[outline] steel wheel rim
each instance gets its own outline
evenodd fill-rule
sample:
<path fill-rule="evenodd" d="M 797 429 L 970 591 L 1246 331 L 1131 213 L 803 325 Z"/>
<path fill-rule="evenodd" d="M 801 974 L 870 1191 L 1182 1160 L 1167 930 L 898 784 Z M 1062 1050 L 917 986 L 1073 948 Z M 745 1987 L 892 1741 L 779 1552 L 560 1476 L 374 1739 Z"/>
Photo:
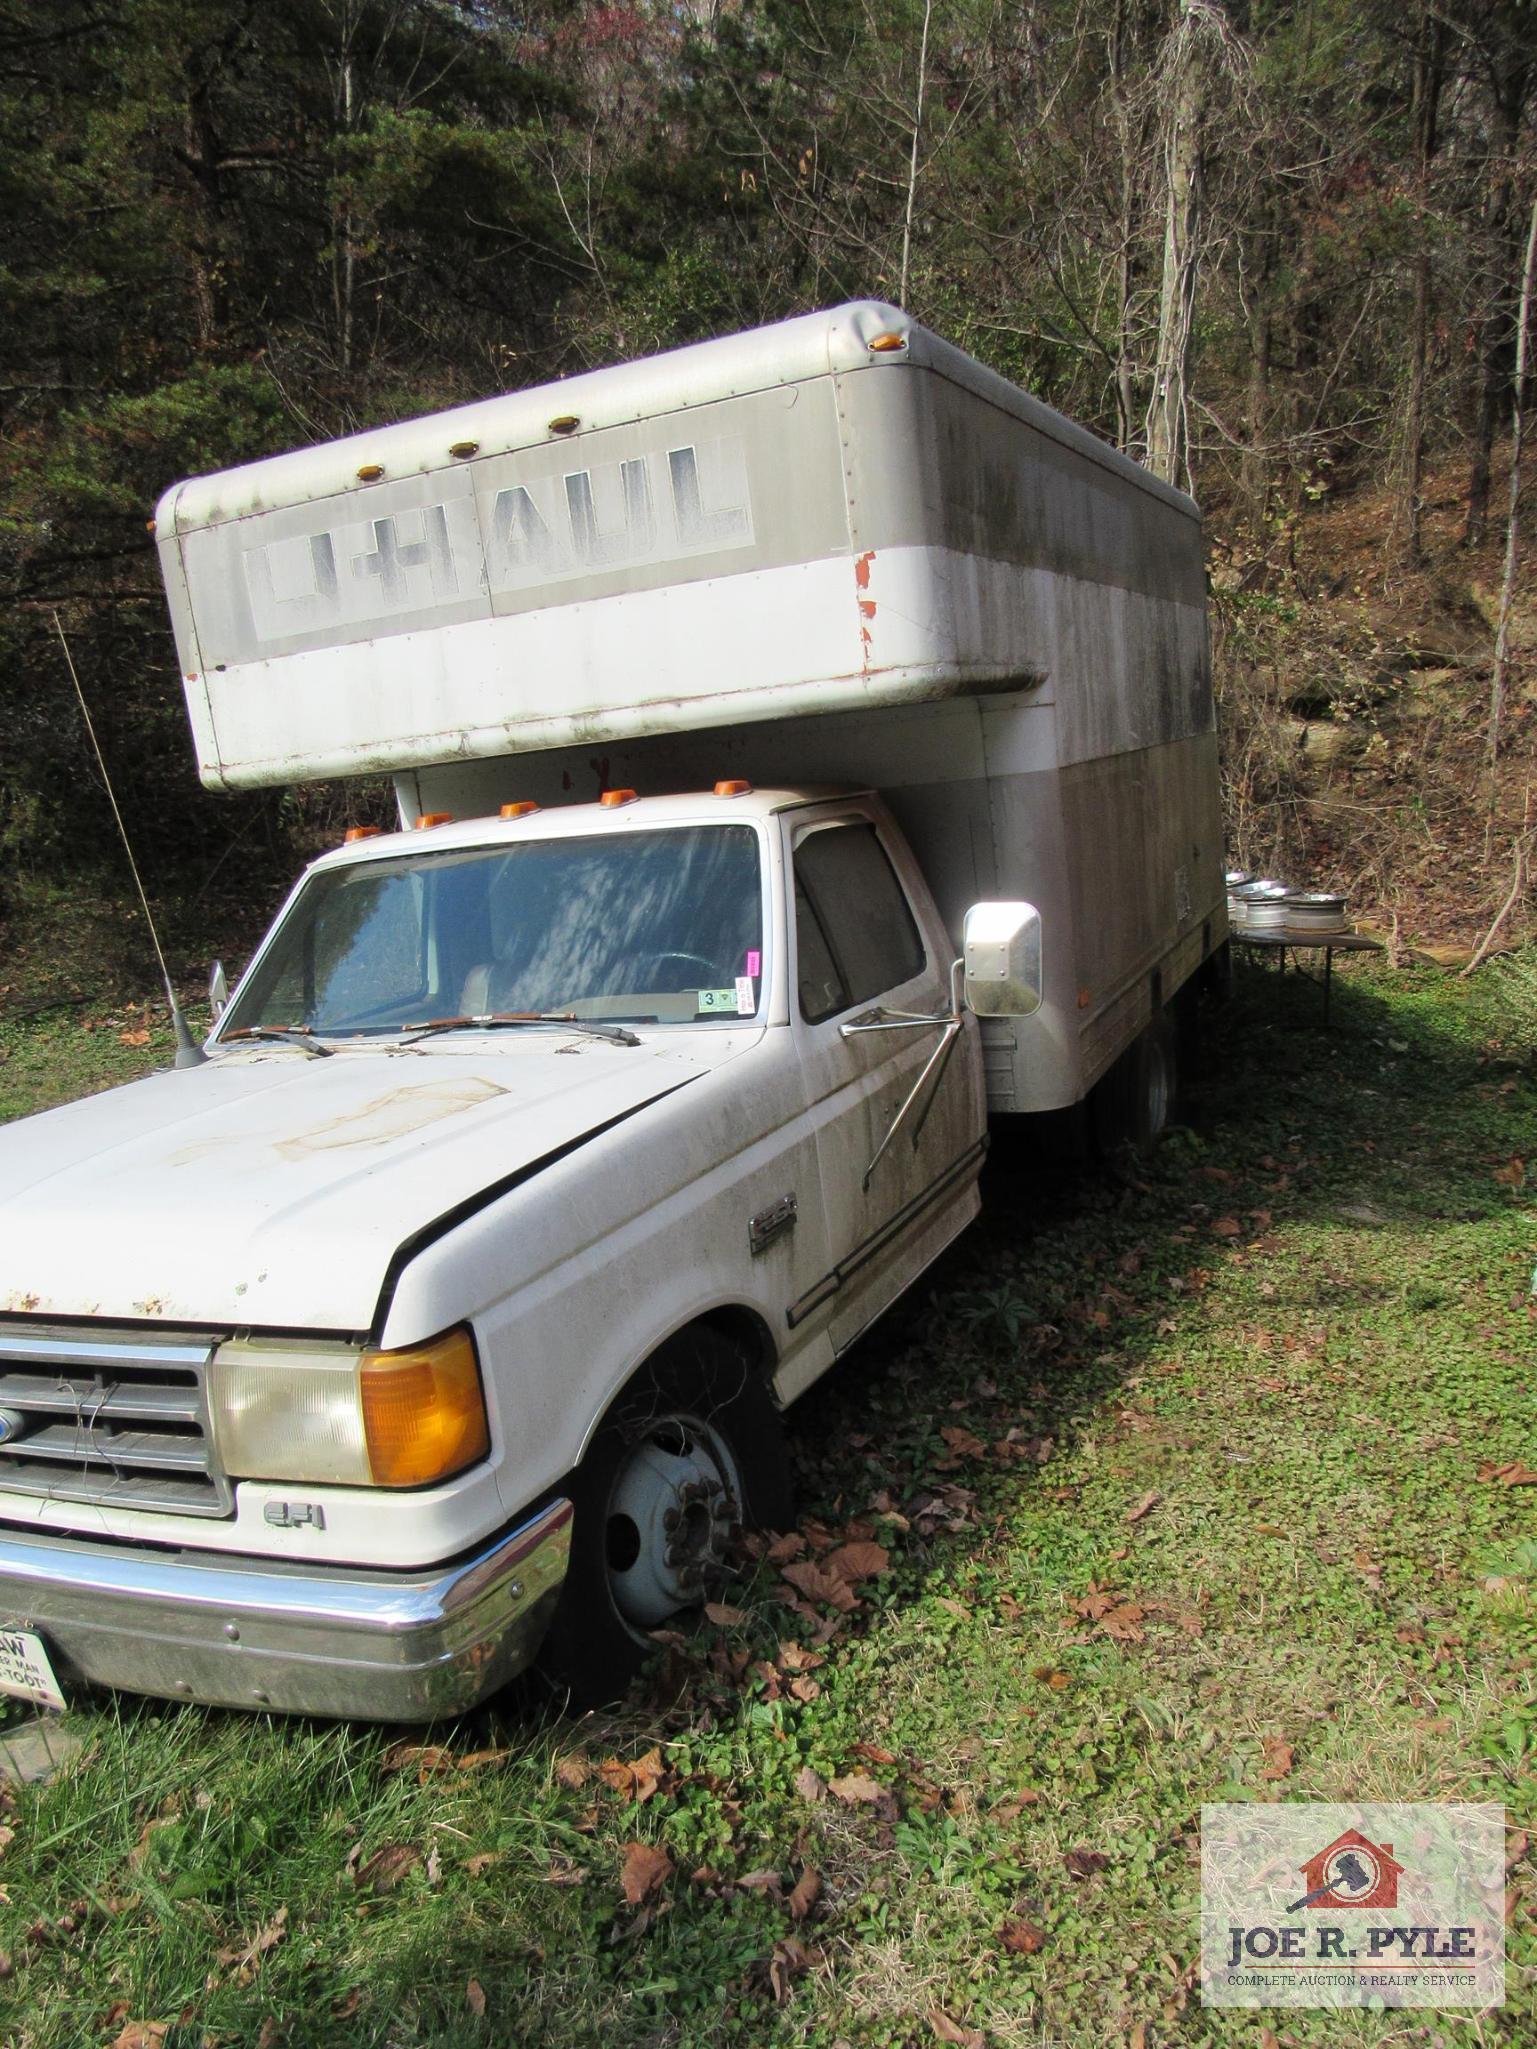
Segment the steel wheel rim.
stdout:
<path fill-rule="evenodd" d="M 701 1419 L 678 1411 L 651 1420 L 627 1447 L 610 1491 L 603 1535 L 605 1572 L 615 1609 L 626 1626 L 640 1635 L 660 1626 L 681 1609 L 698 1604 L 728 1576 L 730 1546 L 741 1519 L 742 1488 L 737 1462 L 726 1439 Z"/>

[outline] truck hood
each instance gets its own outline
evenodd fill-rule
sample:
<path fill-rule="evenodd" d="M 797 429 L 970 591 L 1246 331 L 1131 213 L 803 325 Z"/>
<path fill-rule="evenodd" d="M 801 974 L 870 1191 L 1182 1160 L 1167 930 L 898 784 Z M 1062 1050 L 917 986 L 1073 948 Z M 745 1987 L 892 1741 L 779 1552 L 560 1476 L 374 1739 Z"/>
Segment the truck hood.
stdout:
<path fill-rule="evenodd" d="M 669 1035 L 632 1048 L 554 1031 L 434 1042 L 409 1050 L 353 1045 L 324 1060 L 279 1047 L 230 1051 L 196 1068 L 166 1072 L 0 1129 L 0 1312 L 320 1331 L 368 1331 L 395 1252 L 436 1223 L 720 1065 L 754 1035 L 727 1031 Z"/>

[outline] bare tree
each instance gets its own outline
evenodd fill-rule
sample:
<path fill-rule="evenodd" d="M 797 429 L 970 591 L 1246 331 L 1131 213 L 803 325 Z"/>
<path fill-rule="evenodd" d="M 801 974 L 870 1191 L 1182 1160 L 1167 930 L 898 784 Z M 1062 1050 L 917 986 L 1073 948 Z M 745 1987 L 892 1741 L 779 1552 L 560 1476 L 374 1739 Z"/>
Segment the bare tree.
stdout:
<path fill-rule="evenodd" d="M 1534 197 L 1525 251 L 1518 310 L 1509 495 L 1505 558 L 1493 663 L 1487 750 L 1491 780 L 1490 807 L 1492 813 L 1494 797 L 1493 775 L 1497 762 L 1509 650 L 1514 589 L 1519 555 L 1519 509 L 1525 418 L 1524 391 L 1527 375 L 1534 278 L 1537 267 L 1537 197 Z"/>
<path fill-rule="evenodd" d="M 1219 0 L 1179 0 L 1179 13 L 1165 44 L 1155 78 L 1163 105 L 1164 230 L 1158 334 L 1146 428 L 1148 467 L 1171 483 L 1188 479 L 1188 387 L 1198 286 L 1208 228 L 1204 206 L 1208 156 L 1218 110 L 1233 111 L 1238 87 L 1248 74 L 1248 59 Z"/>

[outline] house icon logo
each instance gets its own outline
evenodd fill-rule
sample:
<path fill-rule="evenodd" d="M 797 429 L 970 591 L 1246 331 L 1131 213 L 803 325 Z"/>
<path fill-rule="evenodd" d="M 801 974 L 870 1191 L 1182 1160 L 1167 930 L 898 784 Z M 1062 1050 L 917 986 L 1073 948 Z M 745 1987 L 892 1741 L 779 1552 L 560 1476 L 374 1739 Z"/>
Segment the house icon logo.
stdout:
<path fill-rule="evenodd" d="M 1347 1830 L 1300 1868 L 1308 1891 L 1286 1910 L 1293 1913 L 1309 1908 L 1332 1909 L 1350 1908 L 1393 1909 L 1397 1903 L 1398 1880 L 1405 1868 L 1392 1857 L 1392 1843 L 1376 1844 L 1354 1829 Z"/>

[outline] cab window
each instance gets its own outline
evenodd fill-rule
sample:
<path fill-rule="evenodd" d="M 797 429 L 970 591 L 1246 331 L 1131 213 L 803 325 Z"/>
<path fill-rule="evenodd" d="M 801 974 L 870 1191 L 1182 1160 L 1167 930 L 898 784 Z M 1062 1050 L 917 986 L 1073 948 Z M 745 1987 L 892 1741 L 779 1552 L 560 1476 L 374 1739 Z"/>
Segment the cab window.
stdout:
<path fill-rule="evenodd" d="M 872 823 L 852 822 L 811 829 L 795 846 L 794 860 L 799 1002 L 803 1018 L 813 1024 L 910 981 L 926 965 L 923 944 L 904 892 Z"/>

